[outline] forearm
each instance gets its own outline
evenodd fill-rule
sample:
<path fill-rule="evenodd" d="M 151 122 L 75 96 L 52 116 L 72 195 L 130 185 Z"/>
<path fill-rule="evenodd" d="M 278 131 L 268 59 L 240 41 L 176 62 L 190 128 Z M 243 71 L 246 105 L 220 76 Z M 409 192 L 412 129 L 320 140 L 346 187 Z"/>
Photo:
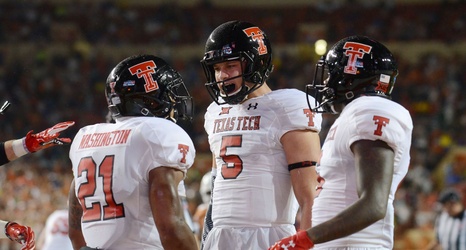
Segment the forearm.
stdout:
<path fill-rule="evenodd" d="M 299 221 L 300 221 L 299 225 L 299 229 L 302 230 L 306 230 L 307 228 L 311 228 L 312 224 L 312 202 L 311 204 L 307 204 L 300 207 L 300 216 Z"/>
<path fill-rule="evenodd" d="M 69 230 L 69 237 L 72 243 L 73 249 L 78 250 L 82 247 L 84 247 L 86 246 L 86 242 L 85 241 L 80 230 L 79 231 L 71 228 Z"/>
<path fill-rule="evenodd" d="M 86 246 L 86 242 L 82 233 L 81 222 L 81 218 L 83 213 L 82 208 L 78 200 L 75 195 L 74 179 L 70 185 L 70 189 L 68 199 L 69 208 L 68 209 L 68 219 L 69 231 L 68 233 L 74 249 L 79 249 L 82 247 Z"/>
<path fill-rule="evenodd" d="M 17 160 L 16 159 L 29 153 L 24 143 L 24 137 L 20 139 L 6 141 L 4 145 L 5 149 L 5 153 L 9 161 Z"/>
<path fill-rule="evenodd" d="M 160 233 L 160 238 L 164 249 L 170 249 L 191 250 L 195 250 L 199 249 L 198 244 L 195 237 L 193 233 L 187 224 L 182 220 L 181 220 L 174 224 L 177 226 L 165 231 L 161 230 Z"/>
<path fill-rule="evenodd" d="M 198 243 L 193 232 L 189 226 L 186 222 L 181 205 L 181 203 L 175 201 L 175 198 L 167 212 L 160 211 L 160 208 L 155 208 L 155 213 L 154 218 L 161 242 L 164 249 L 169 249 L 192 250 L 198 249 Z M 163 215 L 163 219 L 159 218 Z"/>
<path fill-rule="evenodd" d="M 314 201 L 315 193 L 315 188 L 318 184 L 317 180 L 317 176 L 314 165 L 306 167 L 295 169 L 290 172 L 293 188 L 293 190 L 298 201 L 300 208 L 300 218 L 298 218 L 300 223 L 299 229 L 305 230 L 311 227 L 312 223 L 312 206 Z"/>
<path fill-rule="evenodd" d="M 351 235 L 371 225 L 377 221 L 383 218 L 384 213 L 382 212 L 370 202 L 364 202 L 364 200 L 360 200 L 330 220 L 307 230 L 309 238 L 316 244 L 326 242 Z"/>
<path fill-rule="evenodd" d="M 18 139 L 16 140 L 10 140 L 3 143 L 0 143 L 0 165 L 3 165 L 20 157 L 28 153 L 24 148 L 23 145 L 23 139 Z"/>
<path fill-rule="evenodd" d="M 23 139 L 19 139 L 15 140 L 10 140 L 0 144 L 0 165 L 3 165 L 20 157 L 28 153 L 24 148 L 23 145 Z"/>
<path fill-rule="evenodd" d="M 274 245 L 269 248 L 269 250 L 281 250 L 285 248 L 295 250 L 308 249 L 313 248 L 314 244 L 317 244 L 326 242 L 340 238 L 353 234 L 381 219 L 381 216 L 379 212 L 372 213 L 377 210 L 372 207 L 368 203 L 359 201 L 333 218 L 323 223 L 308 229 L 306 231 L 302 230 L 295 234 L 277 241 Z"/>

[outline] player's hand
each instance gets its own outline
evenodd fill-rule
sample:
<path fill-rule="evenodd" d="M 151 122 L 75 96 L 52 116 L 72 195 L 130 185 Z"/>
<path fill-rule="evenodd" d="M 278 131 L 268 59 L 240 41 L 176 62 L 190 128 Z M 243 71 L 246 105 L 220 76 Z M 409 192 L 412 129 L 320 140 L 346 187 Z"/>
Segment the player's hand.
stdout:
<path fill-rule="evenodd" d="M 272 246 L 267 250 L 308 250 L 312 248 L 313 248 L 314 244 L 308 236 L 306 231 L 305 230 L 301 230 L 296 234 L 282 239 L 278 241 Z"/>
<path fill-rule="evenodd" d="M 62 122 L 57 124 L 52 127 L 45 130 L 39 133 L 33 134 L 33 130 L 29 131 L 24 139 L 24 144 L 29 152 L 33 153 L 46 148 L 57 145 L 66 145 L 71 143 L 71 138 L 59 138 L 60 132 L 65 130 L 76 123 L 73 121 L 68 121 L 66 122 Z"/>
<path fill-rule="evenodd" d="M 34 250 L 35 248 L 35 236 L 34 232 L 31 228 L 27 226 L 23 226 L 15 222 L 8 222 L 5 226 L 5 234 L 10 240 L 15 241 L 22 245 L 21 250 Z"/>

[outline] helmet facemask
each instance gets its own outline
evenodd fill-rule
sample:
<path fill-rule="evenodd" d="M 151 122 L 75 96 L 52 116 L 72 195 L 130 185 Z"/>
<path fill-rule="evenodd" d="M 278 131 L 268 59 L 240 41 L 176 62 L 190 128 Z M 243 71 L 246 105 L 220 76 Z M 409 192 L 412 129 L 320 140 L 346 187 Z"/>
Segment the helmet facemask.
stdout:
<path fill-rule="evenodd" d="M 315 73 L 313 83 L 305 86 L 306 94 L 314 97 L 315 101 L 313 108 L 310 102 L 308 97 L 307 99 L 308 105 L 310 109 L 317 113 L 336 113 L 333 106 L 333 101 L 334 103 L 336 97 L 334 89 L 328 85 L 329 77 L 329 70 L 324 59 L 321 58 L 316 65 Z"/>
<path fill-rule="evenodd" d="M 168 91 L 171 93 L 167 96 L 170 98 L 171 107 L 170 112 L 168 118 L 175 122 L 179 120 L 190 122 L 192 121 L 194 110 L 193 100 L 184 84 L 180 78 L 176 83 L 172 84 Z"/>

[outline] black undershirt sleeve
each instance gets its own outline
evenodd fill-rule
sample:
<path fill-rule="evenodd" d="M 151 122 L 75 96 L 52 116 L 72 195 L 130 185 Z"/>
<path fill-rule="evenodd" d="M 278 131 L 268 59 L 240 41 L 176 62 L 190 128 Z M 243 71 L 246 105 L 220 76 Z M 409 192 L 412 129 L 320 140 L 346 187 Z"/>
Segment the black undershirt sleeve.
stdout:
<path fill-rule="evenodd" d="M 0 166 L 5 164 L 9 162 L 9 161 L 6 154 L 4 144 L 4 142 L 0 142 Z"/>

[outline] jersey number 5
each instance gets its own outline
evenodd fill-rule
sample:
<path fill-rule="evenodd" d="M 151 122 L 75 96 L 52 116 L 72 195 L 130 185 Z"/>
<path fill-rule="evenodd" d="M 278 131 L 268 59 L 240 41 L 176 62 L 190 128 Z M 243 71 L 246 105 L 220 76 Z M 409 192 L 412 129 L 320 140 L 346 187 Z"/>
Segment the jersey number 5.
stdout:
<path fill-rule="evenodd" d="M 242 172 L 243 166 L 243 162 L 238 155 L 226 155 L 228 147 L 242 147 L 242 135 L 233 135 L 231 136 L 226 136 L 222 137 L 222 141 L 220 151 L 220 156 L 225 163 L 221 166 L 221 172 L 224 179 L 236 179 L 238 175 Z"/>
<path fill-rule="evenodd" d="M 114 198 L 112 188 L 112 178 L 114 162 L 114 155 L 110 156 L 106 156 L 98 167 L 91 157 L 82 158 L 78 166 L 78 174 L 80 178 L 86 171 L 87 175 L 87 181 L 82 183 L 79 187 L 77 192 L 83 211 L 83 216 L 82 221 L 83 223 L 87 222 L 113 219 L 121 217 L 124 217 L 124 209 L 123 204 L 117 204 Z M 104 199 L 106 204 L 101 205 L 101 202 L 92 202 L 91 207 L 87 207 L 85 202 L 86 198 L 96 197 L 97 181 L 99 176 L 102 181 L 103 193 Z"/>

